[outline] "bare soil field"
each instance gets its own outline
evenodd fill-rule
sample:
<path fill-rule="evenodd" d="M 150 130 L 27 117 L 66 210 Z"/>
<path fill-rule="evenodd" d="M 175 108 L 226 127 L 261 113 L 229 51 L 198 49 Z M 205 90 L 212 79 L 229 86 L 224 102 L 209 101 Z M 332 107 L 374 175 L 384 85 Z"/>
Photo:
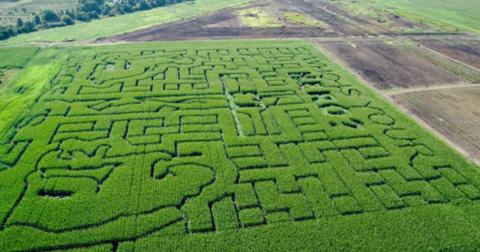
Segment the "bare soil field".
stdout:
<path fill-rule="evenodd" d="M 300 12 L 308 15 L 329 25 L 336 31 L 342 35 L 359 36 L 365 36 L 370 34 L 362 25 L 369 24 L 365 21 L 350 15 L 342 10 L 336 9 L 332 6 L 327 5 L 324 1 L 317 0 L 308 2 L 304 1 L 292 0 L 278 0 L 279 3 L 288 6 L 295 6 L 295 9 Z"/>
<path fill-rule="evenodd" d="M 474 67 L 480 69 L 480 41 L 472 40 L 466 41 L 468 40 L 449 39 L 435 40 L 424 40 L 419 42 L 424 46 L 459 61 Z"/>
<path fill-rule="evenodd" d="M 468 153 L 472 157 L 478 159 L 480 156 L 480 112 L 478 109 L 480 106 L 480 87 L 464 87 L 460 88 L 453 88 L 396 94 L 391 95 L 392 99 L 401 106 L 407 109 L 412 113 L 427 123 L 436 130 Z"/>
<path fill-rule="evenodd" d="M 391 31 L 385 27 L 384 27 L 379 23 L 367 16 L 357 16 L 352 14 L 348 11 L 339 7 L 336 3 L 331 1 L 325 0 L 310 0 L 309 2 L 313 4 L 317 8 L 322 8 L 327 11 L 337 16 L 349 21 L 351 23 L 355 24 L 355 26 L 359 26 L 370 33 L 376 33 L 380 34 L 391 33 Z M 309 9 L 309 11 L 314 12 L 313 9 Z M 304 0 L 301 1 L 305 2 Z"/>
<path fill-rule="evenodd" d="M 112 37 L 98 40 L 94 43 L 125 42 L 166 41 L 191 40 L 220 39 L 236 39 L 240 38 L 244 39 L 255 38 L 297 38 L 355 36 L 367 36 L 372 34 L 366 30 L 372 31 L 374 27 L 367 22 L 352 16 L 353 22 L 348 18 L 335 13 L 331 9 L 319 4 L 324 2 L 318 0 L 314 3 L 309 3 L 299 0 L 280 0 L 272 2 L 257 1 L 242 7 L 237 7 L 227 8 L 208 15 L 171 23 Z M 286 27 L 272 28 L 257 28 L 243 27 L 238 19 L 238 11 L 255 7 L 260 7 L 265 10 Z M 280 11 L 294 11 L 308 15 L 328 25 L 328 29 L 317 27 L 303 27 L 280 16 Z M 369 26 L 369 29 L 364 28 L 365 24 Z"/>
<path fill-rule="evenodd" d="M 277 39 L 288 38 L 306 38 L 359 37 L 365 38 L 378 35 L 389 36 L 401 36 L 405 35 L 414 36 L 437 35 L 457 35 L 459 34 L 421 33 L 400 33 L 396 31 L 391 31 L 377 23 L 364 17 L 355 16 L 327 1 L 321 0 L 304 1 L 300 0 L 279 0 L 271 1 L 259 0 L 240 7 L 234 7 L 223 9 L 211 14 L 170 23 L 111 37 L 99 39 L 92 43 L 97 44 L 124 42 L 174 41 L 195 40 L 238 39 L 244 39 L 273 38 Z M 244 27 L 239 19 L 238 11 L 250 8 L 260 8 L 284 26 L 280 27 L 260 28 Z M 288 20 L 280 13 L 284 11 L 293 11 L 313 18 L 324 24 L 327 28 L 303 26 Z"/>
<path fill-rule="evenodd" d="M 269 5 L 262 2 L 238 8 L 229 8 L 218 11 L 212 14 L 158 26 L 121 35 L 98 40 L 95 43 L 117 42 L 121 41 L 132 42 L 159 41 L 199 40 L 211 39 L 260 38 L 277 38 L 294 37 L 298 38 L 307 37 L 328 37 L 339 36 L 339 33 L 321 28 L 313 27 L 302 27 L 290 26 L 275 28 L 258 28 L 242 27 L 238 19 L 238 11 L 254 7 L 263 7 Z"/>
<path fill-rule="evenodd" d="M 397 26 L 401 28 L 410 29 L 415 28 L 419 28 L 424 30 L 428 30 L 430 28 L 428 25 L 420 23 L 413 22 L 409 20 L 404 17 L 393 15 L 388 15 L 388 19 L 394 23 Z"/>
<path fill-rule="evenodd" d="M 368 43 L 370 42 L 356 42 L 355 44 L 342 42 L 323 42 L 320 44 L 342 61 L 342 63 L 371 83 L 379 89 L 404 88 L 409 88 L 413 87 L 456 83 L 462 81 L 463 79 L 445 70 L 393 46 L 380 42 Z"/>

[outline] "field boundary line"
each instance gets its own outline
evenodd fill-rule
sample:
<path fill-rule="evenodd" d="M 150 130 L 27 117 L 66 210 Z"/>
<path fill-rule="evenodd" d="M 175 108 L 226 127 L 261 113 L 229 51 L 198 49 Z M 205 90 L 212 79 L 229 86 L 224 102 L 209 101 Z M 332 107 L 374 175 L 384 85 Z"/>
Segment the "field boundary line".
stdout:
<path fill-rule="evenodd" d="M 377 88 L 364 78 L 362 76 L 355 74 L 356 72 L 345 64 L 343 61 L 335 57 L 326 49 L 320 44 L 316 42 L 309 40 L 305 40 L 336 64 L 350 72 L 351 75 L 362 82 L 365 85 L 381 97 L 400 110 L 416 122 L 422 127 L 434 135 L 465 157 L 465 158 L 479 166 L 480 166 L 480 160 L 475 157 L 468 152 L 452 141 L 446 136 L 435 129 L 429 124 L 414 114 L 409 110 L 405 107 L 395 102 L 391 96 L 390 97 L 391 93 L 385 92 Z M 480 85 L 476 84 L 469 84 L 469 86 L 480 86 Z"/>
<path fill-rule="evenodd" d="M 457 60 L 446 55 L 440 53 L 425 46 L 421 45 L 418 46 L 424 49 L 440 56 L 442 56 L 458 63 L 471 68 L 480 72 L 480 69 L 479 69 L 475 67 L 465 63 Z"/>
<path fill-rule="evenodd" d="M 466 83 L 462 83 L 460 84 L 442 85 L 438 85 L 426 87 L 410 88 L 406 89 L 394 90 L 389 90 L 383 91 L 381 92 L 387 95 L 393 95 L 411 93 L 422 92 L 440 90 L 448 89 L 465 88 L 472 87 L 476 87 L 480 88 L 479 84 Z"/>
<path fill-rule="evenodd" d="M 480 70 L 476 68 L 447 56 L 430 49 L 419 44 L 413 45 L 406 44 L 402 44 L 398 47 L 406 52 L 442 68 L 459 76 L 473 83 L 480 83 Z"/>
<path fill-rule="evenodd" d="M 434 134 L 439 138 L 461 154 L 466 158 L 477 165 L 480 166 L 480 160 L 475 157 L 468 152 L 464 149 L 456 144 L 443 134 L 438 131 L 435 129 L 428 123 L 413 113 L 407 108 L 398 103 L 395 102 L 393 98 L 387 95 L 383 94 L 382 93 L 382 97 L 385 97 L 385 99 L 405 113 L 413 119 L 419 124 Z"/>

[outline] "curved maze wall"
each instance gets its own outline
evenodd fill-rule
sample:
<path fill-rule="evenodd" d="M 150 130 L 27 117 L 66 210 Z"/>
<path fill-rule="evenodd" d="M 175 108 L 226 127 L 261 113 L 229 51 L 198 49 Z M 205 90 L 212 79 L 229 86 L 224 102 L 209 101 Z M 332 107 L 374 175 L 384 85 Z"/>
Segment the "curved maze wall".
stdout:
<path fill-rule="evenodd" d="M 0 217 L 0 234 L 9 242 L 2 244 L 12 250 L 44 250 L 130 241 L 152 234 L 164 236 L 249 228 L 260 225 L 274 225 L 278 222 L 298 222 L 332 216 L 358 214 L 424 205 L 474 201 L 480 198 L 478 175 L 463 159 L 408 120 L 305 43 L 246 43 L 241 46 L 230 42 L 212 49 L 203 46 L 179 47 L 156 44 L 133 47 L 88 49 L 70 57 L 62 70 L 51 80 L 51 88 L 42 94 L 27 116 L 23 118 L 3 137 L 0 149 L 0 176 L 3 180 L 0 192 L 4 200 Z"/>

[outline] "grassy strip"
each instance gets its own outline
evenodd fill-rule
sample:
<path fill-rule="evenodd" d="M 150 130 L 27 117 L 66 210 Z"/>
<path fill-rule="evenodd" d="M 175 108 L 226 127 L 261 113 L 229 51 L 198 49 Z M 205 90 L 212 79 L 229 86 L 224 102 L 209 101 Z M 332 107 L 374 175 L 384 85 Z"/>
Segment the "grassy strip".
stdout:
<path fill-rule="evenodd" d="M 353 2 L 344 0 L 338 2 L 348 9 L 358 14 L 366 15 L 380 20 L 387 21 L 386 15 L 390 14 L 403 16 L 411 21 L 419 23 L 425 23 L 436 29 L 440 29 L 446 32 L 453 32 L 460 29 L 477 33 L 480 33 L 480 22 L 477 16 L 480 11 L 480 7 L 475 0 L 445 1 L 439 1 L 431 0 L 419 1 L 409 0 L 397 1 L 391 0 L 387 1 L 371 0 L 361 0 Z"/>
<path fill-rule="evenodd" d="M 19 69 L 0 69 L 0 91 L 2 90 L 4 86 L 18 74 L 21 70 Z"/>
<path fill-rule="evenodd" d="M 261 27 L 265 28 L 274 27 L 282 27 L 284 26 L 272 18 L 269 14 L 263 11 L 258 8 L 253 8 L 251 9 L 243 10 L 239 12 L 242 23 L 246 26 L 251 27 Z"/>
<path fill-rule="evenodd" d="M 187 2 L 167 7 L 158 8 L 146 11 L 137 12 L 130 14 L 97 20 L 86 23 L 77 24 L 73 26 L 44 30 L 28 34 L 24 34 L 11 38 L 0 43 L 0 45 L 8 45 L 32 42 L 61 42 L 67 40 L 86 41 L 91 40 L 95 40 L 99 38 L 108 37 L 138 30 L 165 23 L 201 15 L 234 5 L 250 2 L 251 0 L 197 0 L 193 2 Z"/>
<path fill-rule="evenodd" d="M 285 12 L 283 13 L 286 18 L 294 22 L 307 26 L 313 27 L 317 27 L 328 28 L 328 25 L 327 25 L 316 20 L 310 17 L 308 17 L 296 12 Z"/>
<path fill-rule="evenodd" d="M 25 66 L 25 65 L 31 57 L 35 55 L 39 49 L 38 47 L 21 47 L 17 48 L 0 48 L 0 68 L 21 68 Z"/>
<path fill-rule="evenodd" d="M 52 75 L 53 77 L 61 68 L 61 60 L 60 56 L 56 54 L 58 50 L 54 48 L 48 48 L 40 51 L 38 55 L 34 57 L 24 70 L 23 70 L 9 83 L 2 90 L 0 94 L 0 120 L 3 124 L 0 124 L 0 138 L 23 113 L 27 112 L 29 107 L 33 104 L 38 97 L 48 86 Z M 58 57 L 57 60 L 52 60 L 52 56 L 54 58 Z M 16 50 L 11 48 L 10 48 L 10 50 Z"/>

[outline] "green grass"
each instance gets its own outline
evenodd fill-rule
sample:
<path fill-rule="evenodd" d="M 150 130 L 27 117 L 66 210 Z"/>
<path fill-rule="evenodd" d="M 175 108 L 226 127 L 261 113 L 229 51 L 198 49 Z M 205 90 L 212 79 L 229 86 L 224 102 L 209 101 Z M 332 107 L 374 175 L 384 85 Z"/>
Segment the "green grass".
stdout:
<path fill-rule="evenodd" d="M 21 68 L 25 66 L 25 65 L 32 56 L 36 54 L 39 49 L 38 47 L 18 47 L 13 48 L 0 48 L 0 68 Z"/>
<path fill-rule="evenodd" d="M 115 17 L 92 21 L 88 23 L 78 23 L 73 26 L 44 30 L 28 34 L 23 34 L 1 42 L 0 45 L 8 45 L 32 42 L 61 42 L 67 40 L 85 41 L 117 35 L 141 29 L 147 28 L 152 26 L 205 14 L 223 8 L 234 5 L 250 2 L 252 0 L 196 0 L 174 5 L 168 7 L 156 8 L 151 10 L 136 12 L 131 14 L 121 15 Z"/>
<path fill-rule="evenodd" d="M 457 1 L 441 0 L 422 0 L 418 1 L 412 0 L 389 0 L 385 1 L 375 0 L 361 0 L 353 2 L 345 0 L 339 1 L 348 8 L 357 12 L 361 12 L 368 15 L 379 15 L 374 13 L 371 8 L 393 13 L 401 15 L 415 22 L 421 22 L 448 31 L 455 31 L 456 29 L 468 31 L 476 33 L 480 33 L 480 19 L 477 17 L 480 12 L 480 6 L 476 0 L 461 0 Z"/>
<path fill-rule="evenodd" d="M 240 18 L 244 26 L 251 27 L 271 28 L 272 27 L 283 27 L 283 25 L 277 21 L 267 13 L 264 11 L 258 8 L 251 8 L 253 9 L 248 9 L 240 11 L 239 10 Z"/>
<path fill-rule="evenodd" d="M 35 12 L 38 16 L 44 10 L 49 9 L 55 12 L 65 11 L 66 9 L 71 10 L 76 8 L 76 0 L 22 0 L 17 2 L 6 2 L 0 3 L 0 16 L 1 20 L 0 23 L 3 25 L 16 25 L 17 19 L 20 18 L 24 21 L 33 21 L 34 17 L 35 16 L 31 14 Z M 25 12 L 22 10 L 25 9 Z"/>
<path fill-rule="evenodd" d="M 427 131 L 304 41 L 239 41 L 153 43 L 90 47 L 43 48 L 1 93 L 10 100 L 1 111 L 15 118 L 9 127 L 0 128 L 0 238 L 0 251 L 40 251 L 76 249 L 80 251 L 349 251 L 430 251 L 472 249 L 478 247 L 480 239 L 480 169 Z"/>
<path fill-rule="evenodd" d="M 317 27 L 328 28 L 328 25 L 327 25 L 322 22 L 316 20 L 312 18 L 301 14 L 296 12 L 285 12 L 283 13 L 286 18 L 294 22 L 307 26 L 313 27 Z"/>
<path fill-rule="evenodd" d="M 58 55 L 58 50 L 54 48 L 48 48 L 40 51 L 29 63 L 23 70 L 15 74 L 14 79 L 7 82 L 0 93 L 0 120 L 3 124 L 0 124 L 0 137 L 4 135 L 14 122 L 26 112 L 28 112 L 28 108 L 32 106 L 40 94 L 49 86 L 51 77 L 53 75 L 61 69 L 61 63 L 57 62 L 61 55 Z M 18 57 L 11 57 L 12 61 L 5 66 L 12 67 L 22 67 L 26 62 L 27 57 L 32 57 L 32 52 L 37 52 L 40 48 L 19 48 L 14 47 L 10 48 L 2 48 L 1 51 L 7 51 L 14 55 L 18 55 Z M 24 53 L 29 51 L 30 54 Z"/>
<path fill-rule="evenodd" d="M 20 70 L 21 69 L 0 69 L 0 90 L 11 80 L 13 79 Z"/>

